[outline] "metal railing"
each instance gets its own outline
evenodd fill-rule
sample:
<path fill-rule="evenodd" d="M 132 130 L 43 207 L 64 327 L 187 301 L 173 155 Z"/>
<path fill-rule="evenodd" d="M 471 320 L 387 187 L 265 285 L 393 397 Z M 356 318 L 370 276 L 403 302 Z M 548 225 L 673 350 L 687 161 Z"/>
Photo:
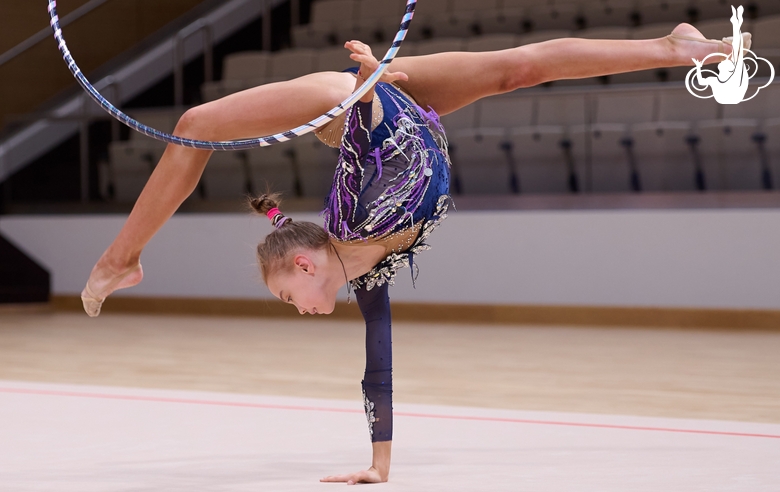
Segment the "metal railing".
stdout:
<path fill-rule="evenodd" d="M 213 35 L 211 25 L 202 18 L 194 23 L 181 30 L 177 33 L 175 38 L 174 61 L 174 102 L 175 106 L 183 106 L 184 102 L 184 76 L 185 54 L 185 41 L 196 34 L 202 33 L 204 61 L 204 82 L 211 82 L 213 79 Z"/>

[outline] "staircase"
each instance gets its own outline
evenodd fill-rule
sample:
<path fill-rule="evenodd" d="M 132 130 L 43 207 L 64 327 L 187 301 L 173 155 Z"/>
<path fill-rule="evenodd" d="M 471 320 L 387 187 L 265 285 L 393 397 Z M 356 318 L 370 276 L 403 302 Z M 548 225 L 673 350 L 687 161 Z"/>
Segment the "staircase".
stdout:
<path fill-rule="evenodd" d="M 204 0 L 109 0 L 64 28 L 68 44 L 83 71 L 88 74 L 202 3 Z M 63 62 L 51 35 L 47 38 L 6 63 L 0 66 L 0 79 L 2 86 L 0 93 L 0 127 L 20 125 L 19 116 L 34 111 L 41 103 L 77 84 Z M 0 18 L 0 53 L 4 53 L 39 31 L 48 28 L 49 20 L 45 1 L 41 0 L 12 2 L 2 8 L 3 14 Z M 89 3 L 85 0 L 59 1 L 58 10 L 61 19 L 76 8 Z"/>

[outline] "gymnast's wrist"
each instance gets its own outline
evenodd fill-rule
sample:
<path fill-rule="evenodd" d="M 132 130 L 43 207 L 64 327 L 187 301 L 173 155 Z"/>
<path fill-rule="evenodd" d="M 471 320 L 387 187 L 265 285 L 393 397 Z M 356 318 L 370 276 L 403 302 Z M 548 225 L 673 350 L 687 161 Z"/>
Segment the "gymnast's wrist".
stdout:
<path fill-rule="evenodd" d="M 361 102 L 372 102 L 374 95 L 374 87 L 372 86 L 360 99 Z M 365 72 L 359 70 L 356 76 L 356 89 L 363 85 L 367 79 L 361 74 Z"/>
<path fill-rule="evenodd" d="M 389 476 L 391 457 L 391 447 L 392 441 L 378 441 L 372 443 L 373 453 L 372 466 L 379 474 L 383 481 L 387 480 Z"/>

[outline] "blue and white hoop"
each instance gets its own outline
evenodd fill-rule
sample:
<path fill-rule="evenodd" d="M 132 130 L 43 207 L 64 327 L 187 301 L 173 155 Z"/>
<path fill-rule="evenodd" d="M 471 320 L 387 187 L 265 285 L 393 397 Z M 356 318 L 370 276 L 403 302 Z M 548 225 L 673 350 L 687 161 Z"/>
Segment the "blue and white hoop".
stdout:
<path fill-rule="evenodd" d="M 133 129 L 148 136 L 168 143 L 205 150 L 237 150 L 268 146 L 295 138 L 311 132 L 342 114 L 354 104 L 377 82 L 397 53 L 405 37 L 412 19 L 417 0 L 407 0 L 405 12 L 399 29 L 391 46 L 380 63 L 376 71 L 349 97 L 332 109 L 321 116 L 303 125 L 282 133 L 250 139 L 214 142 L 181 138 L 149 127 L 133 119 L 108 102 L 92 85 L 83 74 L 72 57 L 64 39 L 56 10 L 56 0 L 48 0 L 48 9 L 55 40 L 66 64 L 78 82 L 91 98 L 116 119 Z"/>

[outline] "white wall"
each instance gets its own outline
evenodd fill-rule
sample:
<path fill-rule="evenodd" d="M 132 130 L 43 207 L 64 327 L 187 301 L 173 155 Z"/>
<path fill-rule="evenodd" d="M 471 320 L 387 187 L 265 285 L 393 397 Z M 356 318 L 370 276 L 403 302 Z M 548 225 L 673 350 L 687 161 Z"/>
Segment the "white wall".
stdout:
<path fill-rule="evenodd" d="M 768 209 L 711 210 L 453 212 L 431 238 L 432 251 L 422 253 L 416 260 L 421 270 L 416 289 L 411 288 L 409 269 L 402 271 L 391 295 L 396 300 L 422 302 L 621 306 L 705 307 L 780 309 L 780 211 Z M 141 285 L 114 295 L 256 298 L 271 296 L 259 279 L 254 262 L 254 246 L 271 228 L 265 220 L 247 215 L 218 214 L 182 215 L 175 216 L 152 240 L 141 257 L 146 277 Z M 121 228 L 125 216 L 12 216 L 0 218 L 0 231 L 52 271 L 54 294 L 79 294 L 95 261 Z M 296 214 L 295 219 L 321 221 L 315 214 Z"/>

